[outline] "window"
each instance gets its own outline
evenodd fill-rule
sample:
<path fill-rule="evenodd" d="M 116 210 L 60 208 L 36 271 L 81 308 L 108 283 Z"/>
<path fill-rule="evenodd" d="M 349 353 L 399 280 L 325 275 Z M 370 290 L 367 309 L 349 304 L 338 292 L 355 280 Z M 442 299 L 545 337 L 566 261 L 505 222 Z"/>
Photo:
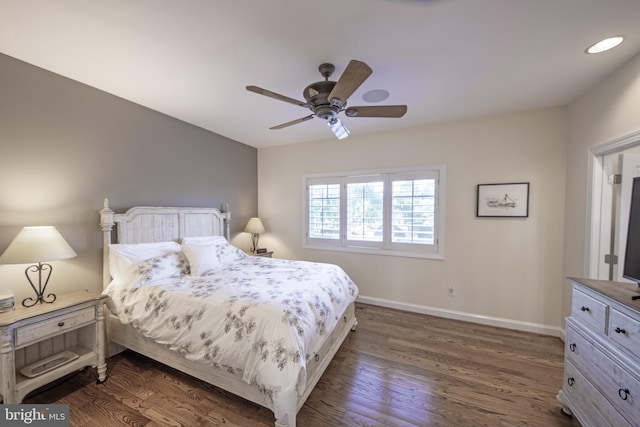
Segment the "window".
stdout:
<path fill-rule="evenodd" d="M 323 239 L 339 239 L 340 223 L 340 183 L 323 183 L 325 184 L 310 185 L 308 198 L 309 202 L 308 233 L 309 237 Z"/>
<path fill-rule="evenodd" d="M 438 165 L 418 169 L 379 171 L 364 171 L 325 175 L 309 175 L 304 177 L 305 191 L 305 247 L 404 256 L 436 258 L 443 258 L 444 200 L 445 165 Z"/>

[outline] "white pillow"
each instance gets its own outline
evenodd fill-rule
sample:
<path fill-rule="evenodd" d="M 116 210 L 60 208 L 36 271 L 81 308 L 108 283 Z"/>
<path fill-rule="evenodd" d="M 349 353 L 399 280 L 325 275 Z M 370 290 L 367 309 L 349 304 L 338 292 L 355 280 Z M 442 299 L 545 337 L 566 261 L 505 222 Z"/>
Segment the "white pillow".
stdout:
<path fill-rule="evenodd" d="M 190 266 L 192 275 L 202 275 L 224 264 L 246 257 L 246 254 L 236 247 L 230 244 L 223 238 L 222 238 L 211 244 L 183 244 L 182 249 L 188 259 Z"/>
<path fill-rule="evenodd" d="M 190 266 L 191 275 L 195 275 L 199 276 L 220 266 L 220 261 L 216 255 L 216 245 L 196 244 L 182 244 L 182 251 L 186 256 Z"/>
<path fill-rule="evenodd" d="M 171 241 L 169 242 L 145 243 L 137 244 L 109 244 L 109 263 L 110 273 L 113 279 L 119 279 L 124 277 L 130 266 L 144 260 L 172 253 L 176 253 L 181 251 L 180 245 L 176 242 Z"/>
<path fill-rule="evenodd" d="M 184 237 L 182 240 L 182 244 L 197 245 L 211 245 L 222 241 L 227 242 L 226 238 L 223 236 L 200 236 L 196 237 Z"/>

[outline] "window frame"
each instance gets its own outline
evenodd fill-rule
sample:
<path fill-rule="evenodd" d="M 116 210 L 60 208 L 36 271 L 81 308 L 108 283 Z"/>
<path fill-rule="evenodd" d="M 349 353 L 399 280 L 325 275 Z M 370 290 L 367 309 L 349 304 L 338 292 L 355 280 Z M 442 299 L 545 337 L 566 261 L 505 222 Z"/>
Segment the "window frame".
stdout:
<path fill-rule="evenodd" d="M 446 170 L 446 164 L 431 164 L 415 167 L 345 171 L 331 173 L 309 174 L 303 175 L 303 248 L 382 255 L 443 260 L 445 244 Z M 435 179 L 434 203 L 435 202 L 433 231 L 434 235 L 434 244 L 420 244 L 392 242 L 392 181 L 426 179 Z M 383 242 L 362 241 L 348 238 L 347 233 L 347 184 L 355 182 L 371 182 L 382 176 L 384 181 L 383 212 Z M 334 183 L 340 181 L 340 230 L 338 239 L 311 238 L 308 233 L 309 223 L 309 185 Z"/>

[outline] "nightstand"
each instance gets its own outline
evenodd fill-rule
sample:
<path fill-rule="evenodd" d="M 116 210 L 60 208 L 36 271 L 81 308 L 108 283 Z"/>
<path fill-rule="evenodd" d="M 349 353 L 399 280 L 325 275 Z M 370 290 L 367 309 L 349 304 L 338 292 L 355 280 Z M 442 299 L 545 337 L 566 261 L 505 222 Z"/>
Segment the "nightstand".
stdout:
<path fill-rule="evenodd" d="M 40 304 L 27 308 L 21 306 L 10 312 L 0 313 L 0 392 L 5 404 L 20 403 L 28 393 L 59 378 L 88 366 L 97 368 L 98 383 L 106 380 L 104 313 L 103 302 L 105 296 L 84 291 L 79 291 L 58 296 L 53 304 Z"/>

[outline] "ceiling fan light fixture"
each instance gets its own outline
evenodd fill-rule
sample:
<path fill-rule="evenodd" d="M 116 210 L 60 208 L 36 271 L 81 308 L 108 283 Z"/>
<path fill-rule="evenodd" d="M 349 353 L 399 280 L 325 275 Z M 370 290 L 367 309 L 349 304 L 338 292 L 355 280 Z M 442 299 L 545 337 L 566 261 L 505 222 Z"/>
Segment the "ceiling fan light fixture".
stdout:
<path fill-rule="evenodd" d="M 339 119 L 334 118 L 327 121 L 327 124 L 336 137 L 341 140 L 347 138 L 350 134 L 349 130 L 345 127 Z"/>
<path fill-rule="evenodd" d="M 601 53 L 607 51 L 616 47 L 622 43 L 626 38 L 623 36 L 620 35 L 616 36 L 612 36 L 597 42 L 588 47 L 584 52 L 588 54 L 592 54 Z"/>

